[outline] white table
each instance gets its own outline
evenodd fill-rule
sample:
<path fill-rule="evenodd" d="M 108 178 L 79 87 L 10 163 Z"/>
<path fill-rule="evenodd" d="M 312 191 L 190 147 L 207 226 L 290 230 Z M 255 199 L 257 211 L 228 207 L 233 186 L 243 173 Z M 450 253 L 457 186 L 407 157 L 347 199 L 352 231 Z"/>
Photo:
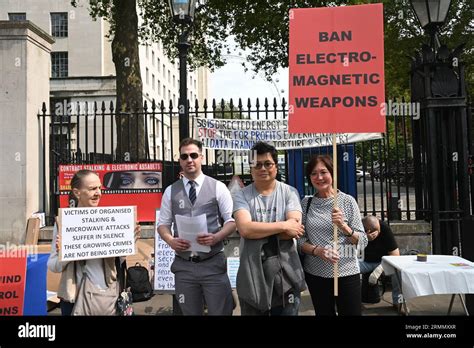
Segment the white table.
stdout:
<path fill-rule="evenodd" d="M 401 293 L 403 297 L 403 305 L 406 307 L 405 299 L 409 299 L 420 296 L 439 294 L 453 294 L 450 305 L 448 314 L 450 314 L 455 295 L 459 293 L 466 314 L 468 314 L 464 301 L 461 294 L 474 293 L 474 263 L 457 256 L 443 255 L 428 255 L 426 262 L 417 261 L 417 255 L 408 255 L 406 256 L 384 256 L 382 259 L 382 266 L 386 275 L 396 274 L 399 280 Z"/>

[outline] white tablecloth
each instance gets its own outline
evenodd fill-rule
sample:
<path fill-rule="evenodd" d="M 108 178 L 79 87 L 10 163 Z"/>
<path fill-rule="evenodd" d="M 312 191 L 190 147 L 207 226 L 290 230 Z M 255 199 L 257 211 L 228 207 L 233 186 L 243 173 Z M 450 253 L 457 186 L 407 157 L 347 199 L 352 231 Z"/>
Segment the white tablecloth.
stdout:
<path fill-rule="evenodd" d="M 414 297 L 438 294 L 459 294 L 474 293 L 474 263 L 457 256 L 441 255 L 427 255 L 427 262 L 419 262 L 416 255 L 410 255 L 406 256 L 384 256 L 382 259 L 382 265 L 386 275 L 390 275 L 394 273 L 396 269 L 401 271 L 402 285 L 402 292 L 406 300 Z"/>

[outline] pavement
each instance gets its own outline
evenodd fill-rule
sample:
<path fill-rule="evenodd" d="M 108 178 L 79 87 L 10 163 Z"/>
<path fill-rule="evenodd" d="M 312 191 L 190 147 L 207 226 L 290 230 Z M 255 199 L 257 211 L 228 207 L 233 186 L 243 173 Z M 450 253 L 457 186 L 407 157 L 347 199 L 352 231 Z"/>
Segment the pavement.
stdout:
<path fill-rule="evenodd" d="M 448 312 L 451 295 L 435 295 L 420 297 L 408 301 L 407 305 L 409 309 L 409 315 L 413 315 L 446 316 Z M 172 315 L 172 296 L 167 294 L 165 295 L 156 295 L 147 302 L 134 303 L 134 310 L 137 315 Z M 391 291 L 384 293 L 381 303 L 375 304 L 363 304 L 362 316 L 397 316 L 398 314 L 393 308 L 391 302 Z M 315 311 L 310 296 L 309 291 L 302 292 L 301 303 L 299 313 L 300 316 L 315 316 Z M 458 295 L 454 302 L 451 315 L 465 315 L 461 302 Z M 240 316 L 240 307 L 238 304 L 232 315 Z"/>
<path fill-rule="evenodd" d="M 425 315 L 430 316 L 446 316 L 448 312 L 450 300 L 452 295 L 434 295 L 430 296 L 417 297 L 406 302 L 409 309 L 409 315 L 421 316 Z M 157 294 L 148 301 L 134 303 L 134 313 L 137 315 L 173 315 L 172 295 L 168 294 Z M 142 237 L 137 244 L 137 254 L 127 257 L 127 265 L 131 266 L 138 262 L 144 266 L 149 265 L 151 255 L 154 251 L 154 238 L 143 238 L 143 235 L 153 235 L 153 228 L 147 227 L 142 230 Z M 392 298 L 390 289 L 383 294 L 381 301 L 376 304 L 362 304 L 362 316 L 395 316 L 399 314 L 394 310 L 391 302 Z M 316 314 L 308 291 L 302 292 L 299 315 L 304 316 L 312 316 Z M 456 296 L 451 313 L 451 315 L 465 315 L 459 296 Z M 60 315 L 60 310 L 52 303 L 48 303 L 50 310 L 47 315 Z M 238 303 L 232 315 L 240 316 L 240 307 Z M 59 280 L 59 274 L 55 274 L 56 278 L 56 285 Z M 237 300 L 236 292 L 234 288 L 234 298 Z M 47 245 L 45 250 L 49 250 L 49 245 Z M 48 278 L 48 288 L 50 286 Z M 52 274 L 48 272 L 49 277 Z M 52 287 L 50 290 L 55 291 Z"/>
<path fill-rule="evenodd" d="M 447 316 L 451 295 L 433 295 L 429 296 L 418 297 L 407 301 L 410 316 Z M 173 315 L 172 299 L 172 295 L 168 294 L 157 294 L 148 301 L 134 303 L 134 313 L 137 315 L 163 315 L 161 316 Z M 387 290 L 384 294 L 380 303 L 374 304 L 363 304 L 362 313 L 363 316 L 398 316 L 397 312 L 392 308 L 391 299 L 391 292 Z M 302 293 L 301 302 L 299 313 L 300 316 L 313 316 L 315 313 L 308 290 Z M 456 296 L 452 310 L 451 315 L 457 315 L 461 316 L 465 315 L 459 296 Z M 48 315 L 60 315 L 60 308 L 55 308 L 48 313 Z M 232 315 L 240 316 L 240 308 L 238 303 Z"/>

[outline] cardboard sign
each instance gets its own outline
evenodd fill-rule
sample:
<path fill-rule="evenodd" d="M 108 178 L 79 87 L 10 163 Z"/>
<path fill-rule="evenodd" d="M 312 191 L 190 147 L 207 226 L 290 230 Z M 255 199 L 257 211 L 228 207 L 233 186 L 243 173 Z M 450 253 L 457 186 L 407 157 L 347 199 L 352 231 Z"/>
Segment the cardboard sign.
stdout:
<path fill-rule="evenodd" d="M 316 8 L 292 9 L 289 14 L 290 21 L 289 60 L 289 133 L 348 133 L 385 132 L 385 119 L 382 110 L 385 101 L 384 80 L 383 17 L 383 4 Z"/>
<path fill-rule="evenodd" d="M 156 230 L 155 239 L 155 248 L 154 271 L 154 290 L 161 291 L 175 291 L 175 278 L 173 274 L 170 269 L 175 257 L 175 252 L 160 236 L 158 232 L 158 226 L 160 211 L 156 209 L 155 232 Z"/>
<path fill-rule="evenodd" d="M 58 223 L 61 234 L 61 240 L 60 261 L 71 261 L 132 255 L 136 253 L 134 232 L 136 217 L 136 207 L 132 206 L 123 206 L 119 207 L 107 207 L 67 208 L 59 209 Z"/>
<path fill-rule="evenodd" d="M 18 255 L 9 255 L 9 251 L 0 251 L 0 316 L 19 316 L 23 315 L 26 275 L 27 253 L 25 252 L 18 253 Z"/>
<path fill-rule="evenodd" d="M 137 206 L 138 217 L 138 221 L 150 222 L 154 221 L 156 208 L 160 208 L 162 195 L 162 162 L 155 163 L 125 163 L 117 164 L 59 165 L 60 208 L 65 208 L 70 207 L 69 203 L 70 183 L 72 178 L 76 172 L 82 169 L 90 169 L 98 174 L 102 184 L 102 195 L 100 203 L 101 206 L 117 206 L 124 205 L 128 206 L 132 205 Z"/>

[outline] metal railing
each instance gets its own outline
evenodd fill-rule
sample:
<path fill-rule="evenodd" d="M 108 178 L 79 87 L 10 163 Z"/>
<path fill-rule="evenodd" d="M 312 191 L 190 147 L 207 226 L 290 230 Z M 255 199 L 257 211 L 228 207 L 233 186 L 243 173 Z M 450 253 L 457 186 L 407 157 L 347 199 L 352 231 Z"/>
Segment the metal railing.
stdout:
<path fill-rule="evenodd" d="M 85 164 L 118 163 L 130 161 L 150 162 L 163 161 L 163 189 L 176 180 L 180 171 L 177 155 L 178 119 L 177 110 L 173 104 L 162 102 L 144 103 L 142 107 L 122 112 L 115 110 L 113 102 L 76 103 L 67 108 L 67 112 L 60 112 L 53 107 L 48 115 L 45 103 L 37 117 L 42 125 L 43 153 L 43 207 L 49 217 L 55 216 L 58 208 L 58 165 L 63 164 Z M 387 131 L 380 139 L 364 141 L 356 144 L 339 144 L 339 153 L 351 153 L 352 161 L 340 161 L 339 173 L 343 173 L 340 187 L 347 187 L 357 199 L 362 215 L 375 214 L 383 219 L 396 220 L 410 220 L 423 211 L 416 211 L 414 196 L 413 158 L 411 151 L 413 117 L 386 116 Z M 189 110 L 191 130 L 195 129 L 195 117 L 216 118 L 270 120 L 287 118 L 287 105 L 284 99 L 279 104 L 275 98 L 270 102 L 266 97 L 262 103 L 258 99 L 252 104 L 250 98 L 244 103 L 240 98 L 236 103 L 232 100 L 199 104 L 197 100 Z M 301 194 L 312 194 L 312 188 L 305 182 L 304 167 L 311 156 L 322 153 L 332 154 L 330 147 L 278 151 L 286 159 L 279 167 L 278 179 L 300 187 Z M 216 150 L 204 149 L 203 172 L 228 184 L 235 172 L 239 172 L 245 184 L 251 181 L 250 175 L 245 173 L 243 162 L 236 168 L 235 162 L 219 163 L 219 155 Z M 136 144 L 120 141 L 120 134 L 129 134 L 125 138 L 130 140 L 133 131 L 139 132 L 141 126 L 146 138 L 135 137 Z M 122 124 L 123 119 L 125 124 L 121 132 L 117 132 L 117 124 Z M 46 181 L 47 171 L 50 177 Z M 138 150 L 145 147 L 144 151 Z"/>

